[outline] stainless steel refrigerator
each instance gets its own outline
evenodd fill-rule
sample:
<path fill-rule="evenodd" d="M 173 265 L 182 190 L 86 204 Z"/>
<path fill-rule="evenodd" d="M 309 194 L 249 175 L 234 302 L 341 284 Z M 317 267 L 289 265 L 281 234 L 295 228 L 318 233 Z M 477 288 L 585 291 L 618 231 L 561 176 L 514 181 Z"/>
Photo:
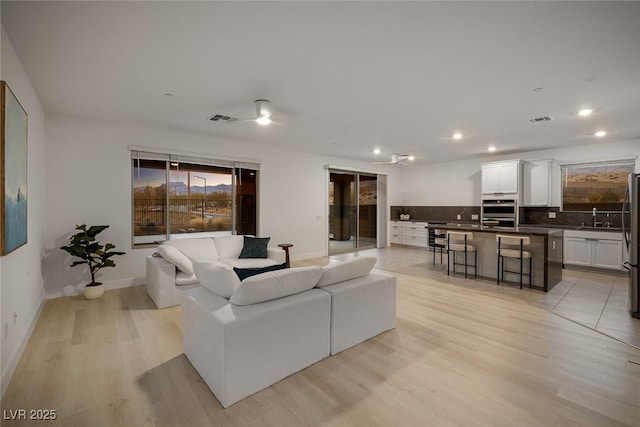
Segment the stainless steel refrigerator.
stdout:
<path fill-rule="evenodd" d="M 624 240 L 628 250 L 629 257 L 629 261 L 624 263 L 625 268 L 630 271 L 629 285 L 630 311 L 633 317 L 640 318 L 639 266 L 640 262 L 640 224 L 639 220 L 640 212 L 640 199 L 639 195 L 640 179 L 640 174 L 631 173 L 628 178 L 627 190 L 622 212 L 622 221 Z"/>

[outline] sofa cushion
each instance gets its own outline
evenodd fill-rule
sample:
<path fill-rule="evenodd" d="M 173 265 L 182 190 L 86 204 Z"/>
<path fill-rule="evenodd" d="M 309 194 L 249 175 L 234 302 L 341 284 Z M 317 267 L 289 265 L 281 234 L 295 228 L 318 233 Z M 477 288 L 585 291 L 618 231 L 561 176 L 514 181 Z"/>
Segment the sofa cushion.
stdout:
<path fill-rule="evenodd" d="M 289 268 L 285 262 L 281 264 L 275 264 L 270 266 L 254 268 L 240 268 L 234 267 L 233 269 L 241 281 L 249 277 L 271 271 L 274 271 Z"/>
<path fill-rule="evenodd" d="M 367 275 L 375 265 L 377 260 L 376 257 L 370 256 L 359 256 L 343 262 L 337 262 L 323 267 L 323 273 L 317 284 L 317 287 L 322 287 Z"/>
<path fill-rule="evenodd" d="M 245 268 L 256 268 L 265 267 L 273 265 L 278 264 L 274 259 L 264 259 L 260 258 L 254 259 L 238 259 L 221 259 L 217 262 L 220 262 L 230 266 L 230 267 Z M 281 260 L 280 264 L 281 263 L 285 260 Z"/>
<path fill-rule="evenodd" d="M 193 261 L 198 260 L 217 261 L 220 257 L 212 238 L 186 238 L 184 239 L 177 239 L 165 241 L 159 246 L 168 245 L 177 249 Z"/>
<path fill-rule="evenodd" d="M 193 273 L 190 274 L 179 271 L 176 274 L 175 284 L 180 286 L 197 284 L 198 280 L 197 276 Z"/>
<path fill-rule="evenodd" d="M 213 241 L 217 249 L 218 254 L 220 259 L 237 259 L 242 251 L 243 246 L 244 236 L 238 235 L 234 235 L 232 236 L 216 236 Z"/>
<path fill-rule="evenodd" d="M 243 243 L 243 247 L 240 254 L 238 258 L 244 259 L 245 258 L 268 258 L 267 248 L 271 237 L 261 238 L 247 236 L 243 236 L 244 238 Z"/>
<path fill-rule="evenodd" d="M 194 271 L 201 285 L 218 295 L 224 298 L 229 299 L 234 293 L 240 284 L 240 280 L 232 268 L 225 264 L 218 262 L 211 262 L 206 261 L 202 262 L 194 262 Z"/>
<path fill-rule="evenodd" d="M 175 265 L 178 270 L 189 275 L 193 274 L 193 268 L 192 261 L 182 252 L 176 248 L 170 245 L 161 244 L 157 248 L 158 253 L 168 262 Z"/>
<path fill-rule="evenodd" d="M 263 273 L 248 278 L 241 282 L 240 285 L 231 297 L 230 302 L 236 305 L 248 305 L 271 300 L 299 293 L 313 288 L 322 274 L 322 268 L 317 266 L 312 266 L 308 267 L 299 267 Z"/>

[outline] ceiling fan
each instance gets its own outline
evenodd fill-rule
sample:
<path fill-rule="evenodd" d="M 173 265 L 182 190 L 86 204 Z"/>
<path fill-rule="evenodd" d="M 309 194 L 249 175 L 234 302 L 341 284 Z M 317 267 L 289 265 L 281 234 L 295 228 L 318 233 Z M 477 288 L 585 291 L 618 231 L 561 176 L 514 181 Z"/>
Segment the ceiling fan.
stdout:
<path fill-rule="evenodd" d="M 387 162 L 373 162 L 373 164 L 394 164 L 405 165 L 409 164 L 405 161 L 413 161 L 415 156 L 411 155 L 395 153 L 391 155 L 391 160 Z"/>
<path fill-rule="evenodd" d="M 226 123 L 228 124 L 244 122 L 255 122 L 261 125 L 267 125 L 273 123 L 271 116 L 272 116 L 271 101 L 264 99 L 258 99 L 254 101 L 256 110 L 256 118 L 252 119 L 242 119 L 222 114 L 216 114 L 210 117 L 209 120 L 220 123 Z"/>

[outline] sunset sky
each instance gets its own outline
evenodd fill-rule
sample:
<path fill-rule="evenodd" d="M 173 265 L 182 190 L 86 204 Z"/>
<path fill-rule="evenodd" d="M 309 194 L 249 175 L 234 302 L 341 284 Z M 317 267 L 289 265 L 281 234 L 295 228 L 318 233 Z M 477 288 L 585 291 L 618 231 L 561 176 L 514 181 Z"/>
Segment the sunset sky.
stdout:
<path fill-rule="evenodd" d="M 191 186 L 204 187 L 204 180 L 197 178 L 193 176 L 199 176 L 207 179 L 207 186 L 215 186 L 221 184 L 231 185 L 231 180 L 232 176 L 228 174 L 220 174 L 201 172 L 171 171 L 170 182 L 183 182 L 185 185 L 188 184 L 188 174 L 191 173 Z M 136 188 L 148 186 L 157 187 L 163 184 L 165 181 L 166 172 L 164 170 L 147 168 L 134 169 L 134 187 Z"/>

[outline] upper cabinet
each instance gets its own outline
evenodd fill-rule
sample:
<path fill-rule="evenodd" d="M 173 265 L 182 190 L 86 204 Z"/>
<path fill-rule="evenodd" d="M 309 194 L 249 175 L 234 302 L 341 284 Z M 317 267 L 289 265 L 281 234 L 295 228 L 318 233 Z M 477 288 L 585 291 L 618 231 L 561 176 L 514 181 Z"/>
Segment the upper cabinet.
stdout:
<path fill-rule="evenodd" d="M 506 161 L 487 163 L 481 164 L 481 187 L 483 195 L 508 194 L 516 194 L 520 193 L 521 160 Z"/>
<path fill-rule="evenodd" d="M 559 171 L 559 167 L 556 161 L 552 160 L 538 160 L 534 161 L 527 161 L 523 163 L 523 179 L 522 206 L 559 206 L 560 202 L 559 180 L 560 178 Z"/>

